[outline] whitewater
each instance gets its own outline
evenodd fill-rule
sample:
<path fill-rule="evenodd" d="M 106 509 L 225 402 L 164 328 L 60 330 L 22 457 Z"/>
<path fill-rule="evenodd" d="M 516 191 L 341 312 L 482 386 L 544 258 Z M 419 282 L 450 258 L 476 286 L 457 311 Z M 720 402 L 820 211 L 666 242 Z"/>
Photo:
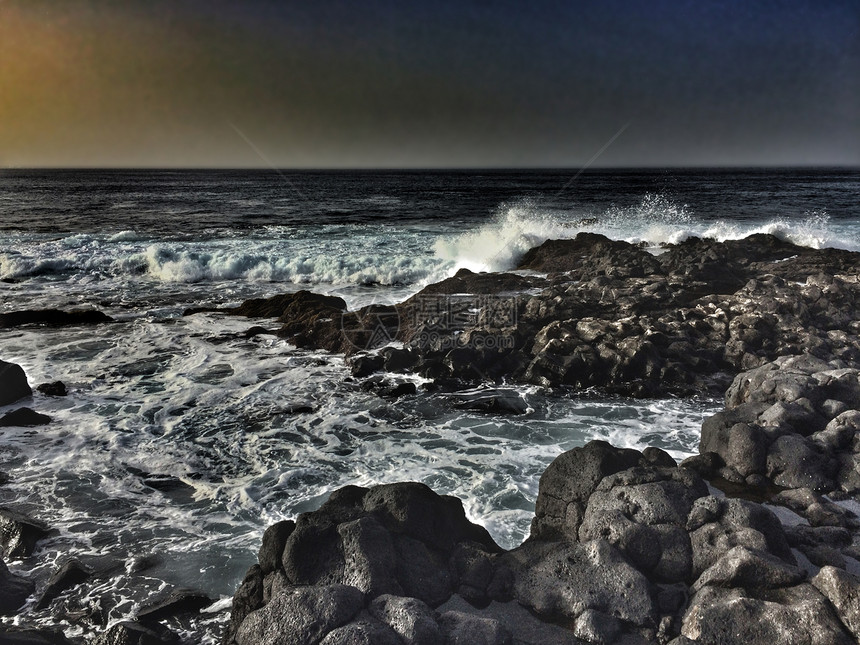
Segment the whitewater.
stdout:
<path fill-rule="evenodd" d="M 352 310 L 373 302 L 396 303 L 463 268 L 478 271 L 513 271 L 524 252 L 548 239 L 569 238 L 584 230 L 640 244 L 653 253 L 692 236 L 734 239 L 767 232 L 805 246 L 860 249 L 859 172 L 838 170 L 804 171 L 620 171 L 585 173 L 562 192 L 571 175 L 565 172 L 311 173 L 280 174 L 244 171 L 6 171 L 0 178 L 0 310 L 96 307 L 117 321 L 95 327 L 0 329 L 0 358 L 23 366 L 32 385 L 63 380 L 69 397 L 36 396 L 27 404 L 52 417 L 52 424 L 35 429 L 0 428 L 0 471 L 11 477 L 0 489 L 0 503 L 27 510 L 58 530 L 31 560 L 12 564 L 12 570 L 42 584 L 67 557 L 116 565 L 92 593 L 111 622 L 134 614 L 148 599 L 177 587 L 197 589 L 217 601 L 203 617 L 171 626 L 200 642 L 217 643 L 232 592 L 254 559 L 263 530 L 272 523 L 318 507 L 331 491 L 342 486 L 414 480 L 463 499 L 469 518 L 486 526 L 502 547 L 516 546 L 527 536 L 540 474 L 559 453 L 595 438 L 638 449 L 654 444 L 680 459 L 695 452 L 702 420 L 721 405 L 714 400 L 638 400 L 506 385 L 530 410 L 523 416 L 512 417 L 462 410 L 449 395 L 425 390 L 393 401 L 360 389 L 341 356 L 299 349 L 272 335 L 244 336 L 251 324 L 278 325 L 207 313 L 183 317 L 185 308 L 236 305 L 247 299 L 305 289 L 341 296 Z M 15 619 L 19 624 L 54 625 L 56 612 L 31 609 Z M 69 620 L 61 625 L 69 635 L 80 635 L 82 628 Z"/>

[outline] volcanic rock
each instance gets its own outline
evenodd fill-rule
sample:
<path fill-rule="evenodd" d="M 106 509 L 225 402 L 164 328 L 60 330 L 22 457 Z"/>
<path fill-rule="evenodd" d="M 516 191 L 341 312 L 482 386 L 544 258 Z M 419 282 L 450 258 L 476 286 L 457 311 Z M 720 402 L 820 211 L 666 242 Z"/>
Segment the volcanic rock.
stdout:
<path fill-rule="evenodd" d="M 14 363 L 7 362 L 0 360 L 0 406 L 9 404 L 31 395 L 32 391 L 27 381 L 26 375 L 21 367 Z"/>

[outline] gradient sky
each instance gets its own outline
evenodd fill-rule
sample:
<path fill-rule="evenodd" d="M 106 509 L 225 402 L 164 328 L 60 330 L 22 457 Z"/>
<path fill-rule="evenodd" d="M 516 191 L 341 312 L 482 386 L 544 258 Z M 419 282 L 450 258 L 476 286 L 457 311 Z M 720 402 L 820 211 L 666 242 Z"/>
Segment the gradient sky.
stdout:
<path fill-rule="evenodd" d="M 724 165 L 860 165 L 860 0 L 667 1 L 613 0 L 586 2 L 507 2 L 199 0 L 0 0 L 0 167 L 79 166 L 482 167 L 581 167 L 629 122 L 628 126 L 594 163 L 599 166 Z"/>

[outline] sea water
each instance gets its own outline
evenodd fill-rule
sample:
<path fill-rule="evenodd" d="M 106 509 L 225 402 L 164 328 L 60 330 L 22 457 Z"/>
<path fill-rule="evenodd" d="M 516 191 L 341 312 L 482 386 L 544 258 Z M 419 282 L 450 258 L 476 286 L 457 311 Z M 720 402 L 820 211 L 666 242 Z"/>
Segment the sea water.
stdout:
<path fill-rule="evenodd" d="M 374 302 L 395 303 L 464 267 L 476 271 L 510 271 L 529 247 L 586 230 L 646 245 L 652 251 L 694 235 L 726 240 L 764 231 L 807 246 L 860 249 L 860 172 L 819 170 L 725 170 L 417 172 L 133 171 L 4 171 L 0 181 L 0 310 L 96 307 L 117 321 L 95 327 L 0 329 L 0 358 L 22 364 L 32 385 L 61 379 L 70 389 L 67 397 L 36 396 L 28 404 L 54 419 L 47 427 L 0 429 L 0 470 L 12 478 L 0 491 L 0 503 L 21 508 L 58 529 L 27 562 L 12 563 L 12 570 L 43 585 L 53 570 L 72 556 L 99 565 L 107 572 L 90 584 L 88 603 L 99 606 L 108 621 L 123 619 L 176 586 L 198 590 L 221 602 L 201 618 L 172 625 L 197 642 L 217 642 L 227 616 L 228 599 L 252 563 L 267 525 L 318 507 L 337 487 L 412 480 L 462 499 L 469 518 L 484 525 L 502 547 L 513 548 L 527 536 L 541 473 L 558 454 L 597 437 L 627 447 L 660 446 L 679 460 L 696 452 L 702 419 L 721 407 L 715 400 L 637 400 L 509 385 L 529 411 L 513 417 L 462 410 L 448 394 L 425 392 L 392 400 L 363 391 L 349 375 L 342 356 L 299 349 L 274 336 L 244 337 L 245 329 L 260 322 L 215 314 L 181 315 L 187 307 L 238 305 L 243 299 L 307 289 L 343 297 L 352 309 Z M 30 611 L 9 621 L 22 625 L 56 625 L 52 610 Z M 81 629 L 61 620 L 69 635 L 81 635 Z"/>

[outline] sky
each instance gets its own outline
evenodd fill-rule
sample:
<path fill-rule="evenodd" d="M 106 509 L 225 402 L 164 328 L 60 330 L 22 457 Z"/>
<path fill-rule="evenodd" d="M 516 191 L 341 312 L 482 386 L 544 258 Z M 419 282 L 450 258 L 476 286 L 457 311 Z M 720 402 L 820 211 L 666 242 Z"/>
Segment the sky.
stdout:
<path fill-rule="evenodd" d="M 0 167 L 254 167 L 309 168 L 552 167 L 818 165 L 860 165 L 860 0 L 625 0 L 500 2 L 456 1 L 125 0 L 0 0 Z"/>

